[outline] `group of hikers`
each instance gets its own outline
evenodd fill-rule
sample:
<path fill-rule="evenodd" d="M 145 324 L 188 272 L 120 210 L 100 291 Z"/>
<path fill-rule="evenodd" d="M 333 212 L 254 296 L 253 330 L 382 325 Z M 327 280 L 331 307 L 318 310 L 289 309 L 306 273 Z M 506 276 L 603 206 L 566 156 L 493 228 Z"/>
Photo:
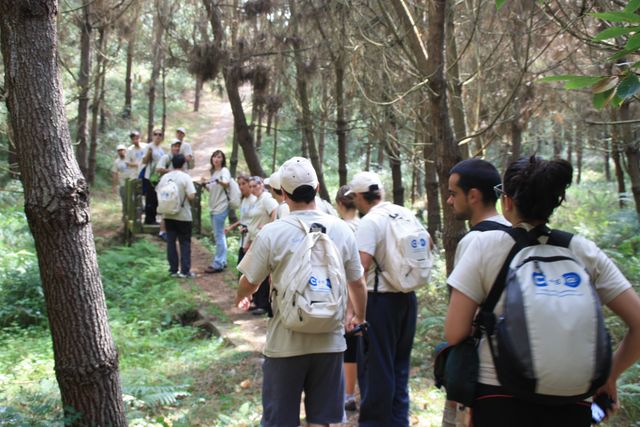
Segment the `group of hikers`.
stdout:
<path fill-rule="evenodd" d="M 238 228 L 242 234 L 238 257 L 239 284 L 235 302 L 238 308 L 269 316 L 264 352 L 261 426 L 300 426 L 300 403 L 303 395 L 307 425 L 324 426 L 345 421 L 345 411 L 358 411 L 358 426 L 409 426 L 409 386 L 411 354 L 416 330 L 418 307 L 415 291 L 430 282 L 433 242 L 419 219 L 408 209 L 385 201 L 382 181 L 375 172 L 361 171 L 335 194 L 336 209 L 318 197 L 318 177 L 309 159 L 293 156 L 268 178 L 241 176 L 231 178 L 223 151 L 217 150 L 210 157 L 211 177 L 200 181 L 209 190 L 209 204 L 216 251 L 205 273 L 219 273 L 227 267 L 226 234 Z M 444 326 L 446 343 L 436 381 L 445 386 L 448 400 L 444 409 L 443 426 L 587 426 L 618 410 L 616 382 L 622 373 L 640 358 L 640 298 L 618 268 L 591 240 L 547 227 L 554 210 L 562 204 L 573 173 L 570 163 L 560 159 L 546 160 L 532 155 L 509 164 L 502 178 L 493 164 L 481 159 L 463 160 L 450 170 L 448 203 L 458 221 L 468 221 L 470 230 L 457 245 L 453 270 L 447 279 L 451 296 Z M 172 143 L 171 171 L 165 172 L 155 186 L 142 165 L 138 173 L 148 188 L 157 188 L 161 207 L 168 200 L 174 209 L 162 208 L 167 235 L 170 274 L 191 277 L 188 242 L 191 236 L 189 203 L 195 192 L 192 179 L 181 170 L 190 162 L 181 144 L 174 151 Z M 614 352 L 606 332 L 601 305 L 605 305 L 627 325 L 627 332 Z M 240 218 L 225 227 L 229 212 L 238 208 Z M 143 149 L 142 164 L 153 155 Z M 155 215 L 147 205 L 145 213 L 155 221 Z M 500 199 L 502 215 L 495 208 Z M 175 241 L 180 241 L 180 258 Z M 356 402 L 356 382 L 360 399 Z"/>

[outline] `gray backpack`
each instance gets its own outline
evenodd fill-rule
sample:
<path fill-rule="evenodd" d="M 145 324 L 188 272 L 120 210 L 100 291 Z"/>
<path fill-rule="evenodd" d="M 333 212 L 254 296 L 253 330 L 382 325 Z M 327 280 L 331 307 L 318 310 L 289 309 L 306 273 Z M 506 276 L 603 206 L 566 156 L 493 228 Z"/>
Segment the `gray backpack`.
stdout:
<path fill-rule="evenodd" d="M 476 321 L 487 336 L 498 378 L 502 386 L 521 399 L 548 405 L 558 405 L 576 402 L 592 395 L 606 382 L 611 368 L 611 346 L 598 296 L 586 270 L 569 249 L 572 234 L 537 226 L 529 232 L 521 228 L 503 230 L 512 236 L 516 242 L 508 256 L 486 300 Z M 492 311 L 504 290 L 504 313 L 497 319 Z M 548 238 L 547 243 L 541 244 L 537 239 L 545 234 Z"/>

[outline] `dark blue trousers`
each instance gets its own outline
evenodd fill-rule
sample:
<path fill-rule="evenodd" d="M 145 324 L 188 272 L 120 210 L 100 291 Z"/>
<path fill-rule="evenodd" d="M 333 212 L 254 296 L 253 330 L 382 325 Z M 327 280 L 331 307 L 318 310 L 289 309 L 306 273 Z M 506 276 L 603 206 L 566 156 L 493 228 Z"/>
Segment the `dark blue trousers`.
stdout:
<path fill-rule="evenodd" d="M 359 420 L 359 426 L 404 427 L 409 425 L 409 395 L 408 384 L 410 365 L 410 356 L 416 328 L 417 312 L 417 302 L 415 293 L 377 293 L 369 292 L 368 297 L 366 319 L 369 323 L 368 332 L 362 339 L 358 352 L 358 379 L 361 395 L 361 404 Z"/>
<path fill-rule="evenodd" d="M 165 219 L 165 223 L 167 235 L 167 258 L 170 266 L 169 271 L 176 274 L 180 268 L 181 273 L 186 274 L 190 273 L 191 263 L 191 245 L 192 225 L 192 221 L 181 221 L 169 219 Z M 179 243 L 180 249 L 179 258 L 176 245 L 176 239 Z"/>

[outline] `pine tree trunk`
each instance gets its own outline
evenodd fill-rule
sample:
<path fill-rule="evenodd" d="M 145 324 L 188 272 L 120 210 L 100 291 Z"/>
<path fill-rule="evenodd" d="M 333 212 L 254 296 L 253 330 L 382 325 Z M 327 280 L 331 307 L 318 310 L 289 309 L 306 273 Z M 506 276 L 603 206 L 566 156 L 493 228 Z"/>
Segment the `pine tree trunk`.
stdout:
<path fill-rule="evenodd" d="M 581 183 L 582 173 L 583 151 L 584 141 L 583 142 L 584 135 L 584 131 L 583 126 L 579 124 L 576 128 L 576 140 L 575 144 L 576 162 L 576 182 L 578 185 Z"/>
<path fill-rule="evenodd" d="M 329 201 L 331 200 L 326 187 L 323 174 L 323 169 L 315 141 L 314 135 L 313 122 L 307 85 L 307 79 L 305 75 L 304 64 L 301 41 L 297 34 L 297 20 L 295 4 L 295 0 L 290 0 L 289 4 L 292 16 L 291 23 L 294 33 L 291 43 L 294 51 L 294 58 L 296 73 L 296 86 L 298 98 L 301 109 L 300 123 L 302 128 L 302 136 L 309 153 L 309 158 L 317 174 L 319 183 L 319 194 L 321 198 Z"/>
<path fill-rule="evenodd" d="M 73 156 L 72 145 L 64 109 L 63 96 L 57 61 L 56 18 L 59 8 L 55 0 L 32 0 L 17 2 L 0 2 L 0 30 L 9 116 L 14 133 L 24 191 L 26 216 L 35 242 L 53 345 L 56 375 L 66 416 L 80 415 L 71 425 L 79 426 L 127 426 L 118 371 L 118 355 L 111 335 L 90 222 L 88 186 Z"/>
<path fill-rule="evenodd" d="M 627 158 L 627 169 L 631 184 L 631 188 L 637 214 L 640 220 L 640 151 L 638 147 L 638 142 L 633 139 L 631 124 L 629 123 L 622 124 L 622 138 L 624 145 L 624 151 Z M 620 117 L 622 121 L 627 121 L 631 120 L 630 105 L 628 101 L 621 106 L 620 113 Z"/>
<path fill-rule="evenodd" d="M 85 177 L 87 177 L 88 167 L 88 146 L 87 141 L 88 131 L 87 131 L 91 65 L 91 34 L 92 30 L 91 17 L 91 3 L 87 3 L 82 9 L 83 17 L 81 24 L 80 49 L 80 69 L 78 79 L 79 92 L 78 101 L 77 130 L 77 136 L 76 140 L 77 146 L 76 156 L 81 171 Z"/>
<path fill-rule="evenodd" d="M 160 76 L 163 53 L 163 42 L 162 40 L 164 32 L 163 22 L 166 9 L 166 0 L 156 0 L 153 23 L 153 49 L 152 47 L 153 57 L 152 70 L 149 82 L 148 97 L 148 108 L 147 131 L 147 142 L 151 142 L 153 130 L 155 125 L 155 107 L 156 89 L 157 81 Z"/>
<path fill-rule="evenodd" d="M 197 77 L 196 80 L 195 91 L 194 108 L 193 112 L 199 112 L 200 100 L 203 87 L 203 82 L 201 78 Z"/>
<path fill-rule="evenodd" d="M 344 84 L 345 74 L 344 55 L 342 47 L 334 63 L 335 77 L 336 120 L 336 129 L 338 152 L 338 163 L 339 185 L 342 186 L 347 184 L 347 123 L 345 118 Z M 344 41 L 344 19 L 343 21 L 342 36 Z"/>
<path fill-rule="evenodd" d="M 98 28 L 98 43 L 96 47 L 96 54 L 95 79 L 96 83 L 94 89 L 94 94 L 91 107 L 91 114 L 90 147 L 88 162 L 88 166 L 86 175 L 89 186 L 94 184 L 95 180 L 97 159 L 98 133 L 99 115 L 102 104 L 104 87 L 105 61 L 106 56 L 104 51 L 106 46 L 106 31 L 104 27 Z"/>
<path fill-rule="evenodd" d="M 451 113 L 453 121 L 453 127 L 455 135 L 455 139 L 459 141 L 463 139 L 467 134 L 465 113 L 462 96 L 462 85 L 459 75 L 458 55 L 455 34 L 455 26 L 454 19 L 453 2 L 447 2 L 446 19 L 446 24 L 445 28 L 446 34 L 446 57 L 448 86 L 451 102 Z M 465 159 L 469 157 L 469 152 L 468 143 L 459 147 L 461 157 Z"/>
<path fill-rule="evenodd" d="M 389 160 L 389 164 L 392 175 L 393 197 L 393 203 L 404 207 L 404 188 L 402 182 L 402 172 L 400 154 L 399 148 L 397 142 L 398 135 L 397 130 L 397 126 L 395 118 L 389 107 L 386 107 L 386 124 L 389 128 L 389 135 L 385 138 L 386 142 L 386 150 Z"/>

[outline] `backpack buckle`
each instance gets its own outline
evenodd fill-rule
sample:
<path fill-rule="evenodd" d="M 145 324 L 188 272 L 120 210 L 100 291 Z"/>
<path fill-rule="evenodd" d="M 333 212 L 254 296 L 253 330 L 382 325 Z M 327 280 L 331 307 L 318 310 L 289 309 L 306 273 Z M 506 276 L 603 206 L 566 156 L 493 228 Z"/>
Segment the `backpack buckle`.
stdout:
<path fill-rule="evenodd" d="M 496 317 L 494 313 L 480 310 L 476 316 L 474 320 L 473 325 L 475 327 L 475 331 L 474 335 L 477 339 L 484 333 L 488 336 L 492 336 L 495 330 L 496 321 Z"/>

